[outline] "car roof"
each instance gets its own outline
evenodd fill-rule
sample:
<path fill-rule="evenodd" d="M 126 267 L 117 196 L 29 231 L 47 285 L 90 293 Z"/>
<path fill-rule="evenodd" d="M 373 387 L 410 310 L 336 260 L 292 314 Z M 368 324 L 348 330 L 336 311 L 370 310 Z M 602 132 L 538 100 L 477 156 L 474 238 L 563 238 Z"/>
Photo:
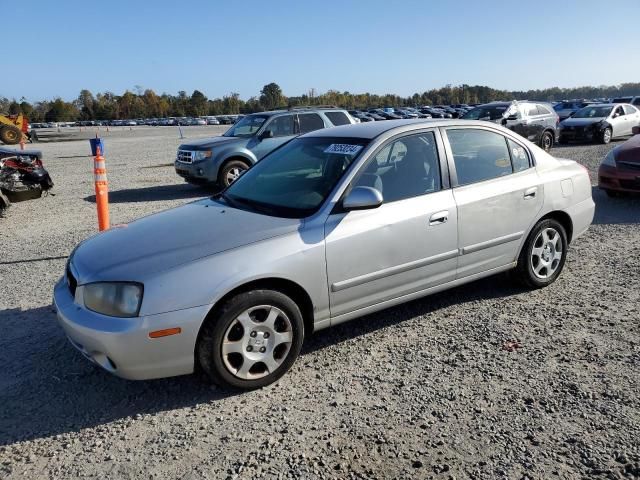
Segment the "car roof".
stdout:
<path fill-rule="evenodd" d="M 490 126 L 494 129 L 497 125 L 495 123 L 482 121 L 451 119 L 405 119 L 400 120 L 390 120 L 378 122 L 371 122 L 339 126 L 318 130 L 303 135 L 300 137 L 335 137 L 356 138 L 373 139 L 383 134 L 396 129 L 400 130 L 404 127 L 411 126 L 427 128 L 459 126 Z"/>

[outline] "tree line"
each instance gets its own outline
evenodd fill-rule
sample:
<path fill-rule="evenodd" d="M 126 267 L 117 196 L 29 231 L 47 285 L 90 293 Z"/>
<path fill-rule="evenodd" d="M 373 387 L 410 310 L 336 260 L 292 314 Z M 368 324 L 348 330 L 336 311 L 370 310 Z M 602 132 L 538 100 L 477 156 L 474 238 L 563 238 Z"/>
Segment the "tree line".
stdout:
<path fill-rule="evenodd" d="M 184 90 L 175 95 L 165 93 L 158 95 L 153 90 L 136 87 L 134 92 L 127 90 L 121 95 L 108 92 L 94 94 L 84 88 L 75 100 L 69 102 L 59 98 L 30 103 L 23 97 L 19 100 L 0 97 L 0 113 L 18 114 L 23 112 L 32 122 L 55 121 L 102 120 L 177 117 L 251 113 L 283 107 L 306 105 L 334 105 L 350 109 L 362 109 L 389 106 L 409 106 L 472 103 L 485 103 L 497 100 L 527 100 L 549 101 L 579 98 L 609 98 L 619 96 L 640 95 L 640 83 L 627 83 L 611 86 L 564 88 L 557 87 L 524 91 L 514 91 L 500 90 L 485 86 L 457 85 L 447 85 L 438 89 L 433 89 L 407 97 L 391 94 L 382 95 L 332 90 L 319 94 L 313 89 L 299 96 L 285 96 L 280 86 L 275 83 L 270 83 L 262 88 L 259 95 L 244 100 L 234 91 L 220 98 L 210 99 L 197 89 L 190 96 Z"/>

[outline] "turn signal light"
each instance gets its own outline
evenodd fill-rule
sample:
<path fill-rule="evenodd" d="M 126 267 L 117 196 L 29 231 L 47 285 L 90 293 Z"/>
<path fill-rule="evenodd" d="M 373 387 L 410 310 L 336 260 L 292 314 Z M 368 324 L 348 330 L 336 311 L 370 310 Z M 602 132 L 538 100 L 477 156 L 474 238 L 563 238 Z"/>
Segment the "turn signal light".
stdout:
<path fill-rule="evenodd" d="M 180 334 L 181 332 L 181 328 L 177 327 L 166 329 L 150 332 L 148 337 L 153 338 L 159 338 L 173 335 Z"/>

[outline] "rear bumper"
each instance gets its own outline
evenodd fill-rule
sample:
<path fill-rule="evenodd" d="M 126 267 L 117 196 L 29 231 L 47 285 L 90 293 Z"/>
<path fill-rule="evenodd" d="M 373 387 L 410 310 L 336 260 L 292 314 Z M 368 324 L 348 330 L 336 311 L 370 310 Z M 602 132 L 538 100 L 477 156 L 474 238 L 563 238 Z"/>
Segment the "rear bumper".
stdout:
<path fill-rule="evenodd" d="M 571 241 L 572 242 L 586 232 L 593 221 L 595 210 L 595 204 L 590 195 L 587 199 L 570 207 L 565 211 L 570 215 L 573 225 L 573 233 Z"/>
<path fill-rule="evenodd" d="M 192 373 L 194 369 L 194 354 L 197 337 L 200 327 L 211 306 L 203 306 L 161 314 L 132 318 L 115 318 L 92 312 L 76 304 L 68 288 L 66 281 L 63 277 L 54 288 L 53 304 L 57 312 L 57 319 L 72 345 L 84 355 L 87 359 L 111 373 L 120 377 L 133 380 L 140 380 L 173 376 Z M 154 339 L 149 338 L 149 332 L 174 327 L 182 328 L 180 334 Z"/>
<path fill-rule="evenodd" d="M 640 192 L 640 170 L 634 171 L 623 170 L 607 165 L 601 165 L 598 172 L 598 185 L 600 189 L 606 190 L 626 192 Z"/>

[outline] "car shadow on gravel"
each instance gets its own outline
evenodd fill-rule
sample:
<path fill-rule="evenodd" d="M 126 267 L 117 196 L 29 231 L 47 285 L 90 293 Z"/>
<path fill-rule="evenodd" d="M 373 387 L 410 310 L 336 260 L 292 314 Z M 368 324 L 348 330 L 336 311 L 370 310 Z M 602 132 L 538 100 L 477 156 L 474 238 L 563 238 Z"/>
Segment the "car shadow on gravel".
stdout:
<path fill-rule="evenodd" d="M 117 190 L 109 192 L 109 203 L 129 203 L 146 202 L 201 198 L 211 196 L 216 193 L 214 189 L 195 186 L 188 184 L 178 184 L 174 185 L 163 185 L 147 187 Z M 85 201 L 95 203 L 95 195 L 91 195 L 84 198 Z"/>
<path fill-rule="evenodd" d="M 640 224 L 640 195 L 629 194 L 624 196 L 616 197 L 608 197 L 606 193 L 596 186 L 592 188 L 592 196 L 596 206 L 594 215 L 593 224 L 600 225 L 625 224 Z"/>
<path fill-rule="evenodd" d="M 217 401 L 243 393 L 221 389 L 203 382 L 199 374 L 148 381 L 131 381 L 120 379 L 94 366 L 70 346 L 63 332 L 57 324 L 52 306 L 26 310 L 15 309 L 0 311 L 0 317 L 3 330 L 10 333 L 0 339 L 0 363 L 11 366 L 0 371 L 0 446 L 76 431 L 120 420 L 130 421 L 140 414 L 144 415 Z M 508 297 L 522 292 L 522 288 L 513 284 L 506 275 L 498 275 L 489 282 L 476 282 L 395 307 L 322 331 L 306 340 L 302 352 L 303 356 L 324 348 L 457 304 L 483 299 Z"/>

